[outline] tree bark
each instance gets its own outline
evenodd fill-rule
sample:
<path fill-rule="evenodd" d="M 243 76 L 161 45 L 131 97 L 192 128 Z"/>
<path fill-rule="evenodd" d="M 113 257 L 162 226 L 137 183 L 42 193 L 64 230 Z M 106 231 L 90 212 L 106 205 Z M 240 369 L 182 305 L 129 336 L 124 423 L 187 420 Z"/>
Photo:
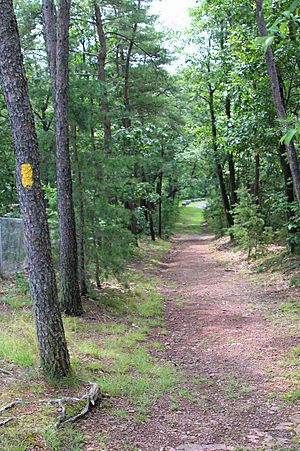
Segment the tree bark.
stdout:
<path fill-rule="evenodd" d="M 123 119 L 123 126 L 126 128 L 130 128 L 131 126 L 130 109 L 129 86 L 130 61 L 134 43 L 134 40 L 136 33 L 138 25 L 137 23 L 134 23 L 132 27 L 132 36 L 129 42 L 129 46 L 127 52 L 125 64 L 124 79 L 124 101 L 125 115 Z M 140 9 L 141 1 L 142 0 L 138 0 L 138 10 Z"/>
<path fill-rule="evenodd" d="M 149 226 L 151 236 L 151 240 L 155 242 L 156 240 L 154 225 L 153 221 L 152 210 L 150 207 L 148 210 Z"/>
<path fill-rule="evenodd" d="M 101 83 L 101 107 L 103 116 L 103 120 L 104 146 L 104 154 L 110 154 L 111 150 L 112 131 L 111 126 L 111 121 L 109 113 L 110 109 L 109 108 L 106 80 L 106 75 L 105 66 L 107 55 L 107 48 L 106 39 L 103 26 L 103 22 L 100 8 L 96 0 L 95 0 L 94 5 L 96 20 L 96 24 L 98 36 L 100 47 L 98 54 L 98 78 Z"/>
<path fill-rule="evenodd" d="M 229 171 L 229 180 L 230 194 L 230 198 L 231 208 L 235 208 L 234 207 L 237 203 L 237 194 L 236 192 L 237 188 L 235 172 L 235 164 L 233 156 L 231 152 L 228 152 L 227 156 Z M 229 123 L 231 119 L 231 100 L 229 95 L 227 95 L 226 100 L 225 108 L 228 121 L 227 124 L 227 128 L 229 131 Z"/>
<path fill-rule="evenodd" d="M 260 201 L 259 194 L 260 196 L 260 157 L 259 152 L 256 152 L 255 155 L 255 171 L 254 182 L 253 193 L 256 205 L 259 205 Z"/>
<path fill-rule="evenodd" d="M 162 192 L 163 174 L 163 170 L 161 169 L 159 173 L 156 192 L 159 196 L 158 205 L 158 235 L 161 239 L 162 237 Z"/>
<path fill-rule="evenodd" d="M 56 82 L 56 63 L 57 41 L 57 18 L 55 5 L 53 0 L 43 0 L 43 14 L 44 36 L 46 46 L 48 58 L 52 86 L 53 98 L 55 104 Z"/>
<path fill-rule="evenodd" d="M 209 83 L 209 105 L 211 121 L 211 128 L 212 138 L 213 152 L 216 165 L 216 171 L 218 178 L 220 189 L 222 201 L 227 223 L 229 229 L 234 223 L 233 218 L 230 212 L 230 205 L 228 197 L 221 164 L 219 160 L 217 142 L 217 135 L 216 120 L 214 106 L 214 90 Z"/>
<path fill-rule="evenodd" d="M 277 69 L 272 48 L 270 45 L 266 52 L 266 60 L 269 77 L 271 82 L 273 102 L 279 119 L 283 122 L 287 116 L 282 96 L 280 91 L 280 87 Z M 290 144 L 286 144 L 285 146 L 289 164 L 291 171 L 294 187 L 298 203 L 300 206 L 300 175 L 298 159 L 295 147 L 292 140 Z M 257 22 L 260 34 L 263 37 L 267 36 L 267 31 L 263 11 L 263 0 L 256 0 L 256 14 Z"/>
<path fill-rule="evenodd" d="M 293 202 L 294 203 L 295 199 L 291 171 L 289 165 L 286 160 L 286 154 L 284 145 L 281 144 L 278 150 L 278 154 L 282 172 L 284 179 L 285 193 L 287 201 L 287 205 L 286 218 L 288 222 L 292 221 L 295 216 L 295 213 L 292 207 Z M 294 252 L 295 248 L 295 239 L 292 238 L 298 233 L 297 227 L 293 227 L 288 230 L 288 246 L 291 252 Z"/>
<path fill-rule="evenodd" d="M 45 36 L 48 54 L 49 58 L 54 58 L 55 62 L 49 60 L 52 83 L 55 108 L 56 128 L 56 163 L 60 243 L 60 273 L 61 303 L 66 315 L 77 316 L 83 314 L 83 309 L 80 294 L 78 272 L 78 263 L 75 218 L 73 203 L 71 168 L 69 149 L 68 99 L 68 68 L 69 38 L 70 0 L 59 0 L 57 22 L 53 17 L 55 10 L 53 0 L 44 0 L 44 21 L 50 20 L 45 27 Z M 54 25 L 56 21 L 56 53 L 49 45 L 54 43 Z M 56 72 L 52 71 L 55 66 Z M 52 35 L 47 35 L 48 31 Z"/>
<path fill-rule="evenodd" d="M 17 186 L 25 233 L 25 240 L 29 265 L 29 280 L 35 317 L 39 351 L 42 369 L 45 375 L 54 377 L 67 376 L 70 371 L 70 363 L 61 315 L 58 302 L 56 282 L 52 259 L 50 238 L 45 207 L 40 178 L 39 158 L 39 152 L 33 114 L 29 98 L 27 82 L 24 69 L 16 20 L 13 8 L 12 0 L 0 0 L 0 75 L 12 129 L 14 143 L 17 177 Z"/>
<path fill-rule="evenodd" d="M 85 220 L 84 203 L 83 194 L 82 179 L 82 175 L 80 167 L 77 144 L 77 128 L 75 124 L 72 128 L 73 142 L 73 149 L 74 159 L 76 166 L 77 177 L 79 205 L 79 228 L 78 232 L 79 240 L 79 265 L 80 287 L 81 295 L 85 296 L 88 292 L 86 280 L 85 261 L 85 243 L 84 239 L 85 233 Z"/>
<path fill-rule="evenodd" d="M 123 126 L 127 129 L 131 127 L 130 109 L 129 88 L 129 80 L 130 60 L 134 42 L 132 38 L 129 44 L 125 65 L 124 82 L 124 101 L 125 115 L 123 119 Z M 133 29 L 133 36 L 134 36 L 137 29 L 137 24 L 134 24 Z"/>

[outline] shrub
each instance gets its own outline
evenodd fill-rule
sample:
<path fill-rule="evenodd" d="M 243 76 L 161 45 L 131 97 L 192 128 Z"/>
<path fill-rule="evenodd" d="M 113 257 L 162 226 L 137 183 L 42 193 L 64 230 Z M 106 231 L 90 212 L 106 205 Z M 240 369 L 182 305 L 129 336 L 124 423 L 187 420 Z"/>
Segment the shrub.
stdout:
<path fill-rule="evenodd" d="M 235 208 L 233 213 L 234 219 L 234 226 L 230 229 L 235 239 L 240 247 L 248 252 L 248 257 L 254 254 L 255 258 L 259 252 L 263 251 L 263 248 L 272 241 L 273 234 L 272 227 L 265 227 L 265 222 L 260 212 L 257 204 L 255 204 L 253 197 L 247 189 L 242 188 L 237 191 L 238 195 L 239 201 Z"/>

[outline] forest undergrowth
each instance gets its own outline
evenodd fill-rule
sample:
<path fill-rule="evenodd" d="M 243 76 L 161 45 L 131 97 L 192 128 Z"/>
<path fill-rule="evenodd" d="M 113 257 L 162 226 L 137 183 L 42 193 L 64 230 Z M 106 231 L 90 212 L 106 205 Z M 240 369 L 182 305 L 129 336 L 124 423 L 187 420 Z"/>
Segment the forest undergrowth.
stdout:
<path fill-rule="evenodd" d="M 55 424 L 59 413 L 56 405 L 49 405 L 46 401 L 55 398 L 82 396 L 87 390 L 90 383 L 98 383 L 103 396 L 95 410 L 99 409 L 116 419 L 129 420 L 138 426 L 146 423 L 152 404 L 165 395 L 169 396 L 171 411 L 177 411 L 181 398 L 192 401 L 194 395 L 189 389 L 191 375 L 171 363 L 158 357 L 168 339 L 164 316 L 165 299 L 160 293 L 163 289 L 177 291 L 171 280 L 160 279 L 157 275 L 165 265 L 165 257 L 173 248 L 172 241 L 159 241 L 142 240 L 133 261 L 129 263 L 122 282 L 110 279 L 100 291 L 94 287 L 84 301 L 85 314 L 79 318 L 64 317 L 64 322 L 71 358 L 73 373 L 69 378 L 59 381 L 45 381 L 38 370 L 38 355 L 27 281 L 21 273 L 1 284 L 0 303 L 0 337 L 2 345 L 0 350 L 1 392 L 1 407 L 13 401 L 23 401 L 0 413 L 0 422 L 10 420 L 0 428 L 1 449 L 9 451 L 34 449 L 59 450 L 106 449 L 106 436 L 103 430 L 93 435 L 93 448 L 85 448 L 92 443 L 87 427 L 89 417 L 83 429 L 79 422 L 55 428 Z M 289 334 L 293 337 L 297 332 L 300 317 L 297 282 L 299 277 L 297 268 L 293 268 L 294 257 L 264 256 L 250 263 L 245 253 L 236 250 L 221 240 L 214 240 L 212 247 L 215 257 L 224 264 L 228 271 L 241 272 L 249 281 L 261 284 L 266 293 L 274 289 L 273 301 L 265 304 L 263 315 L 274 323 L 285 323 Z M 300 372 L 299 367 L 299 347 L 294 346 L 287 351 L 282 363 L 283 373 L 290 379 L 290 388 L 282 396 L 286 402 L 293 403 L 299 399 Z M 177 231 L 181 237 L 195 236 L 205 232 L 207 226 L 203 222 L 203 211 L 192 205 L 182 208 L 177 224 Z M 290 287 L 291 295 L 283 299 L 275 293 L 280 284 L 285 289 Z M 237 390 L 234 379 L 228 385 L 227 397 L 236 396 Z M 66 416 L 75 416 L 80 406 L 71 404 L 67 408 Z M 199 375 L 199 384 L 210 383 L 204 376 Z M 205 340 L 199 340 L 199 348 L 205 346 Z M 181 307 L 180 295 L 175 304 Z M 89 413 L 91 420 L 96 412 Z"/>
<path fill-rule="evenodd" d="M 165 335 L 163 316 L 163 299 L 157 290 L 161 282 L 145 273 L 158 266 L 163 256 L 170 248 L 170 243 L 166 241 L 157 241 L 153 244 L 145 240 L 137 252 L 135 263 L 129 265 L 122 284 L 114 280 L 106 284 L 102 290 L 93 289 L 85 299 L 84 304 L 85 312 L 82 318 L 63 318 L 70 350 L 73 373 L 70 377 L 59 382 L 53 381 L 45 382 L 37 370 L 38 355 L 27 280 L 20 274 L 1 285 L 0 302 L 1 345 L 0 354 L 0 367 L 3 374 L 1 385 L 1 404 L 5 404 L 19 399 L 26 402 L 1 413 L 0 421 L 12 418 L 7 424 L 0 428 L 1 450 L 25 450 L 34 448 L 55 450 L 70 449 L 83 449 L 84 435 L 71 425 L 67 425 L 58 430 L 54 429 L 55 419 L 58 414 L 56 407 L 39 403 L 38 400 L 71 396 L 78 396 L 85 392 L 89 382 L 97 382 L 105 396 L 99 408 L 109 409 L 114 416 L 126 416 L 126 411 L 114 410 L 112 398 L 123 395 L 134 406 L 136 422 L 143 419 L 151 402 L 163 392 L 175 388 L 182 376 L 172 366 L 158 362 L 151 354 L 151 350 L 159 348 L 161 344 L 155 341 L 147 341 L 154 329 L 157 337 Z M 101 441 L 101 434 L 94 439 Z"/>

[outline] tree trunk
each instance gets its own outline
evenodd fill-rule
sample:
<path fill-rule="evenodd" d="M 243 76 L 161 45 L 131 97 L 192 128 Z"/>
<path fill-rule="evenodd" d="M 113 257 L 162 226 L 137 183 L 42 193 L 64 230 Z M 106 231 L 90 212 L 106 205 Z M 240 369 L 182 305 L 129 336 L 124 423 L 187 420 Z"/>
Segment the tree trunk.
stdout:
<path fill-rule="evenodd" d="M 230 198 L 230 200 L 232 210 L 237 203 L 237 195 L 236 190 L 237 188 L 235 172 L 235 165 L 233 156 L 231 152 L 228 152 L 227 159 L 228 159 L 229 175 Z M 227 124 L 227 128 L 229 132 L 229 123 L 231 119 L 231 100 L 229 96 L 230 95 L 227 95 L 226 100 L 226 104 L 225 104 L 227 119 L 228 119 Z"/>
<path fill-rule="evenodd" d="M 288 222 L 292 222 L 295 215 L 292 205 L 294 203 L 295 199 L 291 171 L 289 166 L 286 160 L 286 154 L 284 145 L 280 145 L 278 150 L 278 154 L 282 172 L 284 179 L 285 189 L 285 193 L 288 205 L 287 204 L 286 218 Z M 295 248 L 295 241 L 297 241 L 293 238 L 298 232 L 297 227 L 293 227 L 290 229 L 288 229 L 288 246 L 291 252 L 294 252 Z"/>
<path fill-rule="evenodd" d="M 163 174 L 163 170 L 161 169 L 159 173 L 159 175 L 157 185 L 157 189 L 156 191 L 159 196 L 158 205 L 158 235 L 161 239 L 162 237 L 162 190 Z"/>
<path fill-rule="evenodd" d="M 29 98 L 27 82 L 24 69 L 16 20 L 11 0 L 0 0 L 0 75 L 11 124 L 14 142 L 17 178 L 17 186 L 25 233 L 25 240 L 29 265 L 29 280 L 35 317 L 39 351 L 42 369 L 45 375 L 54 377 L 67 376 L 70 371 L 69 357 L 57 295 L 57 290 L 54 270 L 52 260 L 50 239 L 45 207 L 40 179 L 39 158 L 39 151 L 32 110 Z"/>
<path fill-rule="evenodd" d="M 56 82 L 56 64 L 57 42 L 57 22 L 56 9 L 53 0 L 43 0 L 43 14 L 44 36 L 46 46 L 48 58 L 52 88 L 53 98 L 55 104 Z"/>
<path fill-rule="evenodd" d="M 259 205 L 260 201 L 259 197 L 260 193 L 259 194 L 260 188 L 260 157 L 259 152 L 256 152 L 255 155 L 255 171 L 254 182 L 253 193 L 256 205 Z"/>
<path fill-rule="evenodd" d="M 79 265 L 80 287 L 81 295 L 85 296 L 88 292 L 86 280 L 85 261 L 85 247 L 84 243 L 85 229 L 85 223 L 84 204 L 82 182 L 82 176 L 80 168 L 77 145 L 77 128 L 75 124 L 72 128 L 73 142 L 73 148 L 74 160 L 76 165 L 77 179 L 78 188 L 79 208 L 79 228 L 78 232 L 79 238 Z"/>
<path fill-rule="evenodd" d="M 152 241 L 156 241 L 155 233 L 153 221 L 152 211 L 153 210 L 149 209 L 148 210 L 149 225 L 151 237 Z"/>
<path fill-rule="evenodd" d="M 123 126 L 126 128 L 130 128 L 131 126 L 130 109 L 129 88 L 129 76 L 130 62 L 131 54 L 133 46 L 133 40 L 131 40 L 129 44 L 126 60 L 125 64 L 124 83 L 124 101 L 125 115 L 123 119 Z M 133 36 L 134 36 L 137 29 L 137 24 L 134 24 L 133 29 Z"/>
<path fill-rule="evenodd" d="M 124 101 L 125 115 L 123 119 L 123 126 L 126 128 L 130 128 L 131 126 L 130 109 L 129 86 L 129 79 L 130 63 L 131 55 L 134 43 L 134 40 L 136 33 L 138 25 L 137 23 L 134 23 L 132 27 L 132 36 L 130 42 L 129 40 L 129 45 L 126 57 L 125 65 L 124 78 Z M 141 0 L 138 0 L 138 9 L 140 9 Z"/>
<path fill-rule="evenodd" d="M 50 31 L 53 34 L 55 20 L 52 18 L 55 13 L 55 7 L 53 1 L 49 0 L 44 0 L 44 21 L 49 20 L 50 23 L 45 26 L 45 35 L 48 54 L 49 58 L 55 58 L 55 63 L 49 60 L 52 85 L 56 89 L 53 93 L 55 107 L 56 129 L 56 160 L 58 203 L 60 242 L 60 269 L 61 303 L 64 310 L 67 315 L 76 316 L 83 314 L 83 309 L 80 294 L 78 275 L 78 265 L 75 218 L 73 203 L 71 168 L 69 149 L 68 101 L 68 65 L 69 41 L 70 0 L 59 0 L 58 14 L 56 28 L 57 32 L 56 37 L 56 53 L 54 54 L 48 43 L 54 43 L 54 36 L 46 34 Z M 56 73 L 52 72 L 54 67 L 56 67 Z"/>
<path fill-rule="evenodd" d="M 95 254 L 94 253 L 95 269 L 95 277 L 96 287 L 99 289 L 101 289 L 100 273 L 100 268 L 98 252 L 98 243 L 96 237 L 96 230 L 94 222 L 95 222 L 93 217 L 93 229 L 92 234 L 94 250 Z"/>
<path fill-rule="evenodd" d="M 276 65 L 272 48 L 270 45 L 266 52 L 266 59 L 269 77 L 271 82 L 273 102 L 279 119 L 283 121 L 286 119 L 286 112 L 282 96 L 280 91 L 280 87 Z M 299 165 L 296 150 L 292 140 L 290 143 L 285 145 L 294 185 L 294 188 L 299 206 L 300 204 L 300 176 Z M 257 22 L 260 34 L 262 37 L 267 36 L 267 31 L 263 11 L 263 0 L 256 0 L 256 14 Z"/>
<path fill-rule="evenodd" d="M 98 36 L 100 47 L 98 54 L 98 78 L 101 83 L 101 106 L 103 117 L 104 148 L 105 154 L 109 154 L 111 150 L 111 142 L 112 136 L 111 121 L 109 113 L 109 107 L 106 81 L 105 62 L 106 64 L 107 50 L 106 39 L 103 26 L 103 22 L 100 8 L 99 7 L 97 1 L 95 1 L 94 4 L 96 19 L 96 23 Z"/>
<path fill-rule="evenodd" d="M 210 99 L 209 103 L 211 122 L 211 128 L 213 149 L 214 157 L 216 164 L 216 170 L 219 182 L 220 189 L 222 201 L 227 223 L 229 229 L 234 223 L 233 218 L 230 212 L 230 205 L 228 197 L 225 183 L 223 174 L 223 170 L 218 156 L 217 139 L 217 134 L 216 121 L 214 107 L 214 91 L 209 83 L 209 93 Z"/>

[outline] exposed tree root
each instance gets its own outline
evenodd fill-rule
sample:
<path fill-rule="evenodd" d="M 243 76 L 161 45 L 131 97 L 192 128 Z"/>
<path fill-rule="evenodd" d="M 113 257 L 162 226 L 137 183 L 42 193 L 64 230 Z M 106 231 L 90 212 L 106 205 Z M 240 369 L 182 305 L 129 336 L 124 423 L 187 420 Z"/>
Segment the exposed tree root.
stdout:
<path fill-rule="evenodd" d="M 93 383 L 89 391 L 89 392 L 84 395 L 80 398 L 72 398 L 68 397 L 59 399 L 50 400 L 49 403 L 53 404 L 57 403 L 61 410 L 60 415 L 56 422 L 55 426 L 58 427 L 62 424 L 73 423 L 87 414 L 96 404 L 100 400 L 101 396 L 98 384 Z M 84 400 L 84 404 L 79 413 L 72 416 L 68 417 L 67 412 L 67 403 L 75 403 L 75 405 L 83 402 Z"/>
<path fill-rule="evenodd" d="M 17 401 L 13 401 L 6 404 L 0 408 L 0 413 L 13 407 L 18 404 L 22 404 L 22 401 L 20 400 L 15 400 Z"/>
<path fill-rule="evenodd" d="M 16 405 L 21 404 L 44 403 L 53 405 L 57 404 L 59 408 L 60 412 L 59 416 L 55 424 L 55 427 L 59 427 L 61 425 L 75 422 L 87 414 L 102 398 L 107 397 L 107 395 L 101 395 L 99 387 L 97 383 L 93 383 L 90 388 L 88 392 L 81 397 L 67 397 L 55 399 L 46 399 L 40 400 L 33 402 L 19 400 L 13 401 L 4 405 L 0 409 L 0 413 L 9 409 Z M 4 425 L 17 417 L 10 417 L 0 421 L 0 426 Z M 68 409 L 74 411 L 79 405 L 79 411 L 73 415 L 68 414 Z"/>
<path fill-rule="evenodd" d="M 6 370 L 2 368 L 0 368 L 0 373 L 2 373 L 6 375 L 13 376 L 14 376 L 12 372 L 11 374 L 11 372 Z"/>
<path fill-rule="evenodd" d="M 16 418 L 14 417 L 9 417 L 0 421 L 0 426 L 2 426 L 6 424 L 12 420 Z"/>

